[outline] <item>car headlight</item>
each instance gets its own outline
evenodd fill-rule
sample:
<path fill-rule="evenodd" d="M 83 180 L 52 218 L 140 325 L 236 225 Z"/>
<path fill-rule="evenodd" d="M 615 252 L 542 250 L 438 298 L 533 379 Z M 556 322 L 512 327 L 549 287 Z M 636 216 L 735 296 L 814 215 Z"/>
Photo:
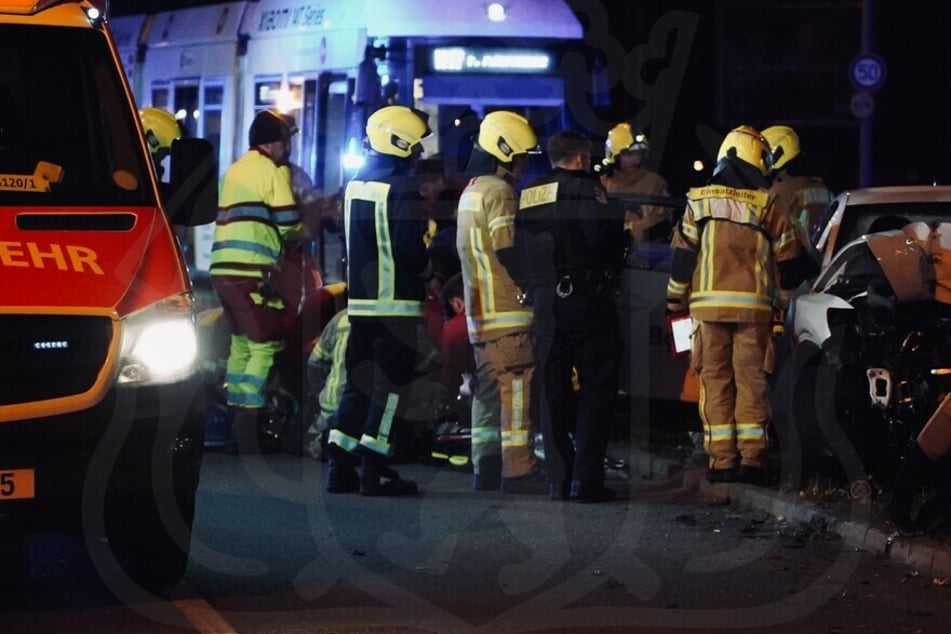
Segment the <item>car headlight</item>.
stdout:
<path fill-rule="evenodd" d="M 130 316 L 121 321 L 122 338 L 117 384 L 138 386 L 171 383 L 187 378 L 198 370 L 198 341 L 191 300 L 187 295 L 166 300 Z"/>

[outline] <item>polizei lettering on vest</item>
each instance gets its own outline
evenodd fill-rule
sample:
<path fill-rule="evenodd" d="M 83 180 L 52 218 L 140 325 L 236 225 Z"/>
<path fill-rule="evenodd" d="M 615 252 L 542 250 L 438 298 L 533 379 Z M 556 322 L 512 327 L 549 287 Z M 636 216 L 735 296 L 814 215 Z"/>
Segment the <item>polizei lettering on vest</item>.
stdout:
<path fill-rule="evenodd" d="M 525 189 L 521 192 L 520 201 L 520 208 L 524 209 L 540 205 L 553 203 L 557 200 L 558 182 L 546 184 Z"/>
<path fill-rule="evenodd" d="M 104 275 L 104 271 L 97 262 L 98 258 L 96 251 L 87 247 L 72 245 L 51 244 L 42 246 L 34 242 L 22 242 L 0 241 L 0 267 L 45 269 L 49 268 L 64 271 L 73 271 L 79 273 L 90 272 L 97 275 Z"/>

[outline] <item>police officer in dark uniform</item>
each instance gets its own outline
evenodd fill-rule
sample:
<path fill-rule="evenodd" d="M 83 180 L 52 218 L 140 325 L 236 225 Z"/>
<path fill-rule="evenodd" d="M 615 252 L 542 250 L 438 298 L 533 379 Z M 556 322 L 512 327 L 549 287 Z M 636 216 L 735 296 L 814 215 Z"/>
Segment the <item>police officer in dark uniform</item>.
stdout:
<path fill-rule="evenodd" d="M 517 245 L 530 274 L 529 293 L 533 306 L 537 358 L 536 371 L 540 377 L 541 396 L 539 404 L 545 448 L 546 467 L 552 499 L 574 498 L 583 502 L 607 502 L 616 498 L 615 492 L 604 485 L 604 459 L 618 386 L 621 340 L 615 304 L 616 280 L 622 271 L 627 241 L 623 228 L 623 210 L 608 199 L 597 177 L 590 172 L 590 142 L 579 133 L 565 130 L 552 135 L 547 148 L 553 171 L 522 190 L 516 226 Z M 576 370 L 580 389 L 574 393 L 572 373 Z"/>
<path fill-rule="evenodd" d="M 412 167 L 422 150 L 420 141 L 431 133 L 425 113 L 403 106 L 386 106 L 371 114 L 365 127 L 371 152 L 366 165 L 346 189 L 344 207 L 347 246 L 349 342 L 346 357 L 347 383 L 328 440 L 328 476 L 324 486 L 331 494 L 357 491 L 366 496 L 416 494 L 415 481 L 402 479 L 387 464 L 393 451 L 391 438 L 407 399 L 415 364 L 417 331 L 422 321 L 428 260 L 423 239 L 428 222 Z M 356 469 L 358 456 L 361 468 L 358 477 Z"/>

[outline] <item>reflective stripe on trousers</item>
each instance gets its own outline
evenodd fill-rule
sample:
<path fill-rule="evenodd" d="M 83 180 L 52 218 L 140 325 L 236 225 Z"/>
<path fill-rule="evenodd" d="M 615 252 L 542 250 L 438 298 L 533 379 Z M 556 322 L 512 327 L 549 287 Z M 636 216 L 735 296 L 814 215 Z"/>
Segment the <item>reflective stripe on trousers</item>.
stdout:
<path fill-rule="evenodd" d="M 401 416 L 406 394 L 413 379 L 417 328 L 420 320 L 408 318 L 381 318 L 368 320 L 350 317 L 350 336 L 346 354 L 347 380 L 340 403 L 334 427 L 339 432 L 331 438 L 359 438 L 359 445 L 385 456 L 391 454 L 391 435 Z"/>
<path fill-rule="evenodd" d="M 700 394 L 699 411 L 705 434 L 704 446 L 710 458 L 710 468 L 721 469 L 735 467 L 739 461 L 750 466 L 761 467 L 767 448 L 766 426 L 770 418 L 767 377 L 765 367 L 770 340 L 770 324 L 718 322 L 699 322 L 695 344 L 700 367 L 698 373 Z"/>
<path fill-rule="evenodd" d="M 476 364 L 477 384 L 473 397 L 472 420 L 473 433 L 472 456 L 474 466 L 487 456 L 502 456 L 502 477 L 516 477 L 529 474 L 537 462 L 532 447 L 534 425 L 529 414 L 532 375 L 534 370 L 534 355 L 533 336 L 527 332 L 508 335 L 474 348 Z M 495 439 L 487 432 L 491 429 L 499 430 Z M 475 430 L 480 430 L 480 443 L 476 439 Z"/>
<path fill-rule="evenodd" d="M 253 342 L 244 335 L 231 335 L 231 346 L 226 368 L 227 396 L 227 405 L 249 408 L 263 408 L 265 404 L 265 389 L 269 374 L 274 362 L 274 356 L 284 347 L 281 341 L 261 342 Z"/>

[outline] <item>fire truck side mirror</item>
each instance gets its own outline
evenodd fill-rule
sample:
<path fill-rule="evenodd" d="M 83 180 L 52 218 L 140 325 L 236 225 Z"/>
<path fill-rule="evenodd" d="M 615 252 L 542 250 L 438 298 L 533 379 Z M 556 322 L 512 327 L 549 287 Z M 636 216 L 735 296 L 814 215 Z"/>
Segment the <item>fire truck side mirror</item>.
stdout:
<path fill-rule="evenodd" d="M 217 213 L 218 183 L 218 171 L 214 148 L 210 142 L 202 138 L 183 138 L 174 140 L 171 146 L 170 167 L 170 183 L 162 190 L 167 215 L 172 224 L 184 226 L 194 226 L 206 224 L 214 221 Z"/>

